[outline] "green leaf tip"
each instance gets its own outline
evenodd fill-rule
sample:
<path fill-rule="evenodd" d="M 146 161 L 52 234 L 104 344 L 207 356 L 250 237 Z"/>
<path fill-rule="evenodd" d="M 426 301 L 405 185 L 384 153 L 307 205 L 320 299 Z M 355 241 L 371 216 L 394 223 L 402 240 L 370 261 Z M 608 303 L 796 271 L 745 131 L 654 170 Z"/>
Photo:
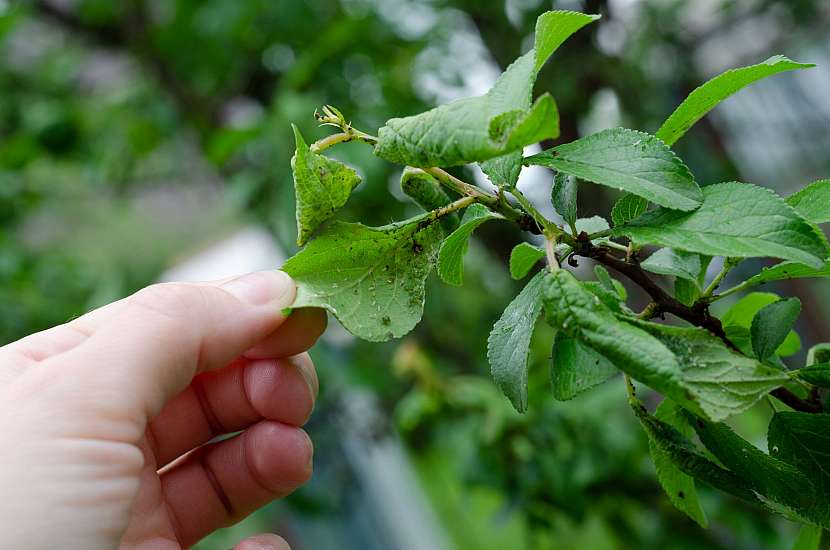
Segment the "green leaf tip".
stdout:
<path fill-rule="evenodd" d="M 514 247 L 510 254 L 509 265 L 509 270 L 512 278 L 516 280 L 522 279 L 528 274 L 535 264 L 545 257 L 545 251 L 539 247 L 523 242 Z"/>
<path fill-rule="evenodd" d="M 755 65 L 731 69 L 711 79 L 691 92 L 662 125 L 655 134 L 671 147 L 692 126 L 722 101 L 753 82 L 772 75 L 792 70 L 811 68 L 814 64 L 799 63 L 791 60 L 781 55 L 771 57 L 764 61 Z"/>
<path fill-rule="evenodd" d="M 538 73 L 552 55 L 566 39 L 586 25 L 599 20 L 601 16 L 566 10 L 553 10 L 545 13 L 537 18 L 535 29 L 535 71 Z"/>
<path fill-rule="evenodd" d="M 559 119 L 556 104 L 549 94 L 542 95 L 536 102 L 532 101 L 533 86 L 540 68 L 560 45 L 572 34 L 596 18 L 592 16 L 566 11 L 551 11 L 542 15 L 537 21 L 536 47 L 513 62 L 504 72 L 489 91 L 482 96 L 462 99 L 414 116 L 390 119 L 379 131 L 375 154 L 389 161 L 424 168 L 439 166 L 453 166 L 476 162 L 480 162 L 485 173 L 500 185 L 515 185 L 521 166 L 521 148 L 545 139 L 553 139 L 559 136 Z"/>
<path fill-rule="evenodd" d="M 438 273 L 441 279 L 448 284 L 460 287 L 463 283 L 463 260 L 468 248 L 468 241 L 473 232 L 481 225 L 489 220 L 504 219 L 501 215 L 492 212 L 484 206 L 479 204 L 468 207 L 459 227 L 445 239 L 440 249 L 438 260 Z"/>
<path fill-rule="evenodd" d="M 751 342 L 754 353 L 759 360 L 763 361 L 771 357 L 784 342 L 795 323 L 801 311 L 801 302 L 796 298 L 789 298 L 774 302 L 761 308 L 754 317 L 750 326 Z"/>
<path fill-rule="evenodd" d="M 538 272 L 507 307 L 500 318 L 495 324 L 488 338 L 487 355 L 494 381 L 508 398 L 518 412 L 525 412 L 527 408 L 527 359 L 534 326 L 541 312 L 542 307 L 544 272 Z"/>
<path fill-rule="evenodd" d="M 330 219 L 348 200 L 354 188 L 361 182 L 361 178 L 355 170 L 343 163 L 314 152 L 309 148 L 297 126 L 292 124 L 296 145 L 296 152 L 291 162 L 296 198 L 297 244 L 301 246 L 307 242 L 320 226 Z"/>

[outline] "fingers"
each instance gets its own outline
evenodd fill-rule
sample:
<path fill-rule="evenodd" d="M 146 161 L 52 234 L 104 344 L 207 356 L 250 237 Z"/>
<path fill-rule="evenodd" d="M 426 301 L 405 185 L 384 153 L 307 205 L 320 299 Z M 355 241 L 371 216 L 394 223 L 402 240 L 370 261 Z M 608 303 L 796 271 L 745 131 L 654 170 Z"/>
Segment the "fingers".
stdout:
<path fill-rule="evenodd" d="M 291 550 L 287 542 L 279 536 L 271 534 L 261 534 L 245 539 L 236 545 L 233 550 Z"/>
<path fill-rule="evenodd" d="M 311 414 L 317 393 L 317 379 L 313 364 L 306 353 L 289 359 L 249 360 L 241 359 L 224 369 L 199 375 L 186 390 L 174 398 L 150 424 L 149 430 L 159 468 L 217 436 L 245 429 L 263 419 L 272 420 L 295 426 L 302 426 Z"/>
<path fill-rule="evenodd" d="M 12 355 L 26 363 L 39 362 L 53 356 L 68 351 L 81 344 L 99 328 L 109 321 L 124 308 L 132 297 L 128 297 L 100 307 L 64 324 L 33 334 L 0 348 L 0 355 L 8 357 Z M 192 283 L 174 283 L 179 286 L 185 286 L 202 287 L 206 286 L 219 287 L 240 277 L 229 277 L 221 280 Z M 273 353 L 268 357 L 284 357 L 298 354 L 308 348 L 302 348 L 297 351 L 278 355 Z"/>
<path fill-rule="evenodd" d="M 90 400 L 101 399 L 136 420 L 154 417 L 166 402 L 186 388 L 196 374 L 221 368 L 275 331 L 285 319 L 281 311 L 293 302 L 295 291 L 293 281 L 283 272 L 271 271 L 250 274 L 226 282 L 218 286 L 177 284 L 154 285 L 134 295 L 83 343 L 71 351 L 46 361 L 42 365 L 53 362 L 52 368 L 61 370 L 62 380 L 83 380 L 84 390 Z M 135 436 L 140 439 L 146 426 L 132 422 L 140 431 Z M 116 404 L 113 398 L 121 398 Z"/>
<path fill-rule="evenodd" d="M 309 479 L 312 471 L 312 445 L 307 435 L 301 429 L 266 420 L 255 425 L 237 437 L 202 447 L 184 458 L 161 475 L 162 490 L 181 544 L 186 548 L 214 530 L 237 522 L 274 499 L 287 495 Z"/>
<path fill-rule="evenodd" d="M 293 311 L 277 331 L 245 353 L 246 357 L 254 359 L 287 357 L 296 355 L 309 349 L 324 331 L 327 323 L 327 315 L 323 309 L 313 308 L 302 308 Z"/>

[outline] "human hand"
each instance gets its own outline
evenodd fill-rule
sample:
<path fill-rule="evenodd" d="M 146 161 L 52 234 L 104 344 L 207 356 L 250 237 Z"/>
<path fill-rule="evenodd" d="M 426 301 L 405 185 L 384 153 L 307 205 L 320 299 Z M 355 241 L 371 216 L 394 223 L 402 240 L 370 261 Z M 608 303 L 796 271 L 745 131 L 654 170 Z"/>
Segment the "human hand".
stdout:
<path fill-rule="evenodd" d="M 186 548 L 216 529 L 234 523 L 272 500 L 286 495 L 309 479 L 312 468 L 312 444 L 301 427 L 311 414 L 319 383 L 307 351 L 325 328 L 325 314 L 319 310 L 297 310 L 287 318 L 280 312 L 294 301 L 295 286 L 286 274 L 273 270 L 210 283 L 155 285 L 72 321 L 0 348 L 0 548 L 164 550 Z M 278 536 L 266 535 L 240 542 L 238 550 L 289 548 Z M 243 430 L 236 437 L 204 445 L 215 436 Z"/>

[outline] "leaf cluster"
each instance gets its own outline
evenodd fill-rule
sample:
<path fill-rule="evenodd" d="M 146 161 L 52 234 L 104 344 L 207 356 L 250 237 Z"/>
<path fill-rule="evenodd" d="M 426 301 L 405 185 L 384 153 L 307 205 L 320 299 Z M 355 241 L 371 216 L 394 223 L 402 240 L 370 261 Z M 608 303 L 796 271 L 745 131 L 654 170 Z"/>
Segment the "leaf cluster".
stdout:
<path fill-rule="evenodd" d="M 801 347 L 793 328 L 802 309 L 799 301 L 752 291 L 720 317 L 709 311 L 713 302 L 771 280 L 830 276 L 830 247 L 818 224 L 830 221 L 829 180 L 817 181 L 788 198 L 746 182 L 699 182 L 671 147 L 690 127 L 723 100 L 753 82 L 783 72 L 812 67 L 780 56 L 721 74 L 693 91 L 654 134 L 616 127 L 523 158 L 523 147 L 559 136 L 557 107 L 549 93 L 532 100 L 536 77 L 549 58 L 568 37 L 598 17 L 569 11 L 549 11 L 538 18 L 534 48 L 511 64 L 486 95 L 457 101 L 411 117 L 390 119 L 374 136 L 355 130 L 336 109 L 328 108 L 322 123 L 337 127 L 339 132 L 308 147 L 296 129 L 297 153 L 292 163 L 296 189 L 299 242 L 311 241 L 282 267 L 298 282 L 297 307 L 327 308 L 351 333 L 373 342 L 403 336 L 417 324 L 423 311 L 425 281 L 434 266 L 446 284 L 463 285 L 463 262 L 471 236 L 484 222 L 516 223 L 530 235 L 512 251 L 509 268 L 514 279 L 524 278 L 545 261 L 496 322 L 488 341 L 487 354 L 496 384 L 520 413 L 528 409 L 528 356 L 535 325 L 540 317 L 556 331 L 550 366 L 553 398 L 568 400 L 622 372 L 626 381 L 632 406 L 647 435 L 659 478 L 671 501 L 702 526 L 708 523 L 694 486 L 697 480 L 811 526 L 830 527 L 828 421 L 819 393 L 830 381 L 826 348 L 815 348 L 807 367 L 792 372 L 782 360 Z M 370 144 L 378 157 L 402 165 L 401 189 L 426 211 L 413 218 L 378 228 L 331 219 L 360 181 L 355 170 L 322 154 L 331 146 L 350 140 Z M 733 432 L 723 421 L 772 396 L 794 410 L 776 413 L 769 427 L 769 453 L 762 452 Z M 522 165 L 551 168 L 551 203 L 565 223 L 550 221 L 515 187 Z M 638 315 L 628 307 L 625 287 L 600 265 L 594 281 L 580 281 L 566 266 L 581 256 L 591 258 L 641 286 L 653 301 Z M 624 192 L 607 218 L 579 218 L 577 195 L 582 187 L 594 183 Z M 719 289 L 727 273 L 744 258 L 770 257 L 782 261 L 727 290 Z M 477 163 L 498 190 L 492 193 L 458 179 L 443 169 Z M 635 396 L 634 380 L 666 398 L 652 415 Z M 668 313 L 680 321 L 675 326 L 653 320 Z"/>

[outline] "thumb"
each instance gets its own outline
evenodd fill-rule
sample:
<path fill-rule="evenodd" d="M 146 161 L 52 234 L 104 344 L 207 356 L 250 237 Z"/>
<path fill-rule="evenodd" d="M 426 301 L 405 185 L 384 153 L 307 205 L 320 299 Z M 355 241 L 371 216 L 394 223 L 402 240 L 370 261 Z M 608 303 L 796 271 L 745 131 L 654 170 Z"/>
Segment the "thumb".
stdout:
<path fill-rule="evenodd" d="M 279 536 L 271 534 L 262 534 L 247 538 L 237 544 L 233 550 L 291 550 L 287 542 Z"/>
<path fill-rule="evenodd" d="M 115 400 L 119 412 L 144 421 L 156 415 L 168 400 L 186 388 L 196 374 L 223 367 L 275 331 L 286 318 L 282 311 L 294 301 L 296 287 L 288 275 L 280 271 L 263 271 L 242 276 L 214 285 L 167 283 L 147 287 L 126 300 L 125 304 L 81 345 L 66 353 L 49 360 L 58 363 L 62 381 L 74 380 L 88 402 L 102 404 Z"/>

